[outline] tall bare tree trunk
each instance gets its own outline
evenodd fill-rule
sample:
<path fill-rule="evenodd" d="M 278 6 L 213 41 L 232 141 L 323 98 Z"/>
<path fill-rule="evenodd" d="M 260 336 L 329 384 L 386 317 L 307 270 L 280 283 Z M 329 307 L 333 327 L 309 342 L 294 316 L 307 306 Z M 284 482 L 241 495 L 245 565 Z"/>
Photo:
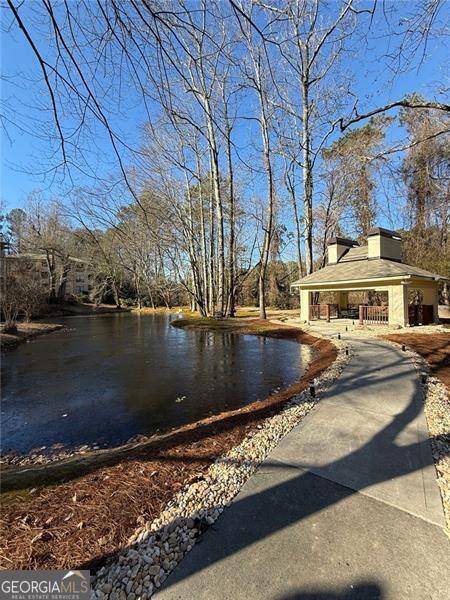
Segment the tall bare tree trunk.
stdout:
<path fill-rule="evenodd" d="M 313 272 L 313 216 L 312 212 L 313 182 L 311 150 L 310 114 L 309 97 L 309 74 L 307 70 L 302 82 L 303 121 L 302 136 L 302 144 L 303 162 L 302 166 L 303 178 L 303 213 L 305 233 L 305 251 L 306 273 L 307 275 Z"/>
<path fill-rule="evenodd" d="M 191 189 L 189 185 L 187 186 L 188 204 L 189 209 L 188 212 L 189 225 L 187 229 L 188 244 L 191 268 L 194 299 L 195 304 L 202 316 L 205 316 L 204 297 L 203 299 L 202 287 L 199 280 L 198 263 L 197 255 L 194 240 L 194 228 L 193 211 Z"/>
<path fill-rule="evenodd" d="M 135 282 L 135 286 L 137 298 L 137 304 L 139 311 L 142 307 L 142 303 L 141 290 L 139 274 L 135 273 L 134 278 Z"/>
<path fill-rule="evenodd" d="M 209 275 L 209 299 L 210 303 L 209 310 L 209 314 L 212 315 L 214 314 L 216 305 L 215 296 L 215 281 L 214 283 L 215 275 L 215 213 L 214 209 L 212 193 L 210 193 L 210 231 L 209 258 L 210 262 Z"/>
<path fill-rule="evenodd" d="M 199 184 L 199 192 L 198 196 L 199 200 L 200 230 L 202 259 L 201 257 L 202 279 L 202 284 L 204 304 L 205 316 L 210 316 L 210 307 L 208 277 L 208 258 L 207 243 L 204 208 L 203 185 L 203 181 L 201 175 L 200 157 L 197 151 L 197 176 Z"/>
<path fill-rule="evenodd" d="M 260 106 L 260 125 L 263 144 L 263 160 L 267 183 L 267 213 L 263 219 L 264 237 L 260 263 L 258 283 L 259 303 L 259 316 L 262 320 L 267 318 L 266 309 L 266 276 L 274 225 L 275 194 L 274 190 L 273 171 L 271 160 L 271 155 L 269 125 L 267 114 L 267 100 L 262 81 L 261 74 L 261 58 L 259 54 L 254 63 L 255 65 L 255 75 L 256 85 Z"/>
<path fill-rule="evenodd" d="M 218 246 L 217 251 L 218 271 L 217 269 L 218 283 L 216 302 L 217 309 L 219 313 L 224 314 L 225 288 L 225 259 L 224 236 L 224 224 L 223 207 L 220 186 L 220 176 L 218 154 L 212 124 L 208 117 L 208 129 L 212 137 L 210 142 L 211 146 L 210 152 L 211 158 L 211 167 L 213 183 L 213 189 L 217 222 L 217 242 Z"/>
<path fill-rule="evenodd" d="M 229 222 L 228 245 L 228 289 L 227 308 L 226 312 L 229 317 L 234 317 L 235 313 L 235 296 L 236 292 L 235 277 L 235 208 L 234 185 L 234 177 L 232 157 L 231 138 L 231 128 L 229 120 L 228 109 L 225 93 L 223 93 L 225 130 L 226 142 L 226 151 L 228 167 L 229 193 Z"/>

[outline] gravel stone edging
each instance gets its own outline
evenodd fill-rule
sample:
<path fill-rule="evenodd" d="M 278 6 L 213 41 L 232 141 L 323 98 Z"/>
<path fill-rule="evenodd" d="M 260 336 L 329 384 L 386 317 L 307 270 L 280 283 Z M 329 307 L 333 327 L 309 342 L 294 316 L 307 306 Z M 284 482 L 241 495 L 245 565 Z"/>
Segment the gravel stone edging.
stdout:
<path fill-rule="evenodd" d="M 351 348 L 347 342 L 316 335 L 333 343 L 338 349 L 337 359 L 315 380 L 316 398 L 312 397 L 308 389 L 293 397 L 279 413 L 264 420 L 251 435 L 247 436 L 240 444 L 215 461 L 201 480 L 190 484 L 177 493 L 157 518 L 151 522 L 143 522 L 128 541 L 128 547 L 123 550 L 108 564 L 103 567 L 91 578 L 91 600 L 147 600 L 161 585 L 187 552 L 191 550 L 205 529 L 212 525 L 237 494 L 243 485 L 269 453 L 288 432 L 301 421 L 340 374 L 353 355 Z"/>
<path fill-rule="evenodd" d="M 432 375 L 429 365 L 421 355 L 406 345 L 404 353 L 412 362 L 418 373 L 424 404 L 424 410 L 431 443 L 432 451 L 437 477 L 437 481 L 440 491 L 447 528 L 447 533 L 450 538 L 450 443 L 449 439 L 450 431 L 450 391 L 440 379 Z M 384 338 L 384 341 L 398 349 L 401 344 Z"/>

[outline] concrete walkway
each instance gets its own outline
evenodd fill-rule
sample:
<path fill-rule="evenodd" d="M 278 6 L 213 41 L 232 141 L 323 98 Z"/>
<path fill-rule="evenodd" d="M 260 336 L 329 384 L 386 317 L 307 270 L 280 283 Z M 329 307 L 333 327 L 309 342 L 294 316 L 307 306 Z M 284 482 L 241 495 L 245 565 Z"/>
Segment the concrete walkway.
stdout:
<path fill-rule="evenodd" d="M 170 577 L 156 596 L 160 600 L 178 599 L 213 600 L 267 599 L 274 600 L 403 600 L 440 600 L 449 597 L 450 579 L 448 564 L 450 545 L 444 530 L 444 520 L 415 368 L 401 351 L 379 340 L 352 339 L 355 355 L 341 377 L 318 405 L 277 447 L 243 488 L 231 506 L 203 537 Z"/>

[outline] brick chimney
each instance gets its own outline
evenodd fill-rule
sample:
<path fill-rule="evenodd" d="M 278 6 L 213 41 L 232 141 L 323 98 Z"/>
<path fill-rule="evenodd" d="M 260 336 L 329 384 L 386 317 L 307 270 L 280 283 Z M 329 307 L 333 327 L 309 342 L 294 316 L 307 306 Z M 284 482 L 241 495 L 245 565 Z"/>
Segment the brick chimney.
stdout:
<path fill-rule="evenodd" d="M 402 262 L 402 242 L 401 238 L 397 232 L 392 231 L 378 227 L 377 227 L 370 230 L 368 234 L 368 260 L 382 258 L 398 262 Z"/>
<path fill-rule="evenodd" d="M 359 246 L 358 242 L 349 239 L 334 237 L 329 240 L 328 245 L 328 264 L 336 264 L 347 250 L 351 249 L 350 248 Z"/>

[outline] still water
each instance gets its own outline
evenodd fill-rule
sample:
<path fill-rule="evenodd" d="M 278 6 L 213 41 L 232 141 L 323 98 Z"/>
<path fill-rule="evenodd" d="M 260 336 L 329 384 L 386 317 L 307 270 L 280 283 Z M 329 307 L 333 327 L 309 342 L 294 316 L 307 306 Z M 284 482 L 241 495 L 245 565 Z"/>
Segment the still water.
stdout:
<path fill-rule="evenodd" d="M 296 381 L 305 370 L 310 356 L 309 348 L 293 341 L 238 334 L 185 330 L 169 325 L 176 315 L 155 315 L 114 314 L 100 316 L 57 319 L 69 329 L 40 337 L 5 352 L 2 359 L 1 449 L 27 452 L 34 448 L 61 443 L 68 447 L 84 444 L 113 445 L 121 443 L 135 435 L 160 432 L 267 397 L 272 392 Z"/>

